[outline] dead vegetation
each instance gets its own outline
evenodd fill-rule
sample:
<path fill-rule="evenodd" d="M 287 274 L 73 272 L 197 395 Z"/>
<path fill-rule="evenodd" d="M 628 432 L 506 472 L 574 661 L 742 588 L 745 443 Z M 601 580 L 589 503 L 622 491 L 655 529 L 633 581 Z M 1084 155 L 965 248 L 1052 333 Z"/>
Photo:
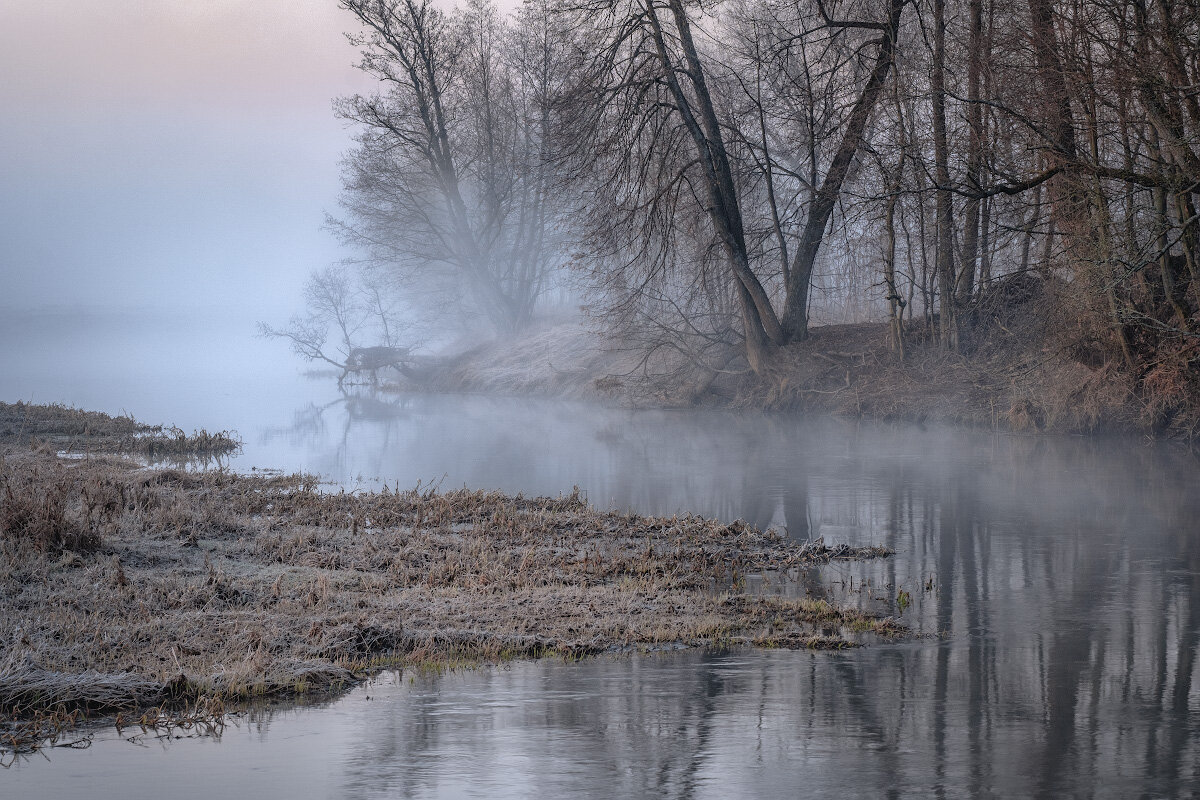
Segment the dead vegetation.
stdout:
<path fill-rule="evenodd" d="M 587 399 L 622 400 L 636 406 L 716 406 L 808 411 L 889 421 L 938 422 L 1015 431 L 1068 433 L 1129 432 L 1192 439 L 1200 432 L 1200 391 L 1193 374 L 1199 346 L 1195 337 L 1182 337 L 1173 349 L 1152 341 L 1141 348 L 1159 355 L 1142 359 L 1145 368 L 1137 372 L 1121 366 L 1109 343 L 1088 335 L 1088 327 L 1065 317 L 1060 293 L 1069 291 L 1065 284 L 1034 273 L 1018 273 L 996 281 L 978 294 L 962 313 L 959 352 L 950 352 L 939 342 L 932 321 L 906 320 L 904 354 L 889 346 L 886 322 L 814 326 L 806 339 L 781 350 L 763 375 L 752 375 L 735 357 L 719 374 L 682 363 L 650 364 L 577 323 L 565 322 L 530 332 L 519 340 L 497 343 L 462 355 L 427 385 L 435 390 L 534 394 Z"/>
<path fill-rule="evenodd" d="M 239 475 L 220 470 L 149 469 L 115 456 L 63 460 L 44 448 L 28 448 L 9 437 L 3 442 L 0 554 L 0 723 L 9 748 L 45 739 L 45 732 L 96 714 L 130 713 L 342 687 L 381 667 L 463 663 L 546 656 L 572 658 L 628 648 L 741 643 L 791 647 L 845 647 L 864 631 L 890 636 L 901 632 L 895 623 L 813 601 L 744 595 L 742 588 L 749 573 L 779 574 L 832 559 L 884 556 L 888 551 L 799 545 L 774 532 L 689 516 L 666 519 L 597 511 L 578 493 L 558 498 L 511 497 L 492 492 L 385 489 L 375 493 L 323 492 L 309 476 Z"/>
<path fill-rule="evenodd" d="M 868 324 L 815 327 L 809 339 L 789 349 L 769 379 L 745 382 L 736 388 L 737 403 L 779 409 L 800 409 L 887 420 L 942 422 L 1008 430 L 1067 433 L 1134 432 L 1193 438 L 1200 411 L 1196 396 L 1180 392 L 1174 397 L 1115 364 L 1110 354 L 1097 355 L 1083 328 L 1060 318 L 1063 304 L 1055 295 L 1067 287 L 1031 273 L 1004 278 L 979 295 L 961 319 L 960 352 L 950 352 L 940 345 L 933 329 L 919 320 L 906 326 L 905 358 L 887 345 L 886 325 Z"/>
<path fill-rule="evenodd" d="M 15 468 L 0 454 L 0 536 L 5 541 L 31 547 L 41 552 L 62 550 L 93 551 L 99 544 L 99 537 L 84 524 L 82 517 L 90 517 L 90 507 L 83 513 L 72 513 L 73 482 L 65 467 L 50 459 L 41 459 L 25 465 L 23 469 Z M 98 483 L 95 489 L 83 486 L 80 490 L 79 506 L 89 506 L 84 496 L 101 487 Z"/>
<path fill-rule="evenodd" d="M 143 424 L 128 416 L 116 416 L 54 404 L 10 403 L 0 402 L 0 438 L 10 444 L 23 443 L 76 452 L 97 452 L 139 455 L 151 461 L 172 461 L 205 460 L 237 451 L 242 445 L 235 432 L 228 431 L 210 432 L 198 429 L 189 435 L 179 427 Z"/>

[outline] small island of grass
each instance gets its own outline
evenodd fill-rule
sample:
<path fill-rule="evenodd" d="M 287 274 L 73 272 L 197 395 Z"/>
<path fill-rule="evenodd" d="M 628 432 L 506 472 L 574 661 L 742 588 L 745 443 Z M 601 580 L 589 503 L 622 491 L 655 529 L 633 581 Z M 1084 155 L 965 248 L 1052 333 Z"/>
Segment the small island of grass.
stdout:
<path fill-rule="evenodd" d="M 452 666 L 551 656 L 571 659 L 609 652 L 679 646 L 849 647 L 867 633 L 891 638 L 904 632 L 895 621 L 833 606 L 821 599 L 773 597 L 745 591 L 747 574 L 777 575 L 830 560 L 887 556 L 888 550 L 793 542 L 779 533 L 692 516 L 655 518 L 595 509 L 577 492 L 551 499 L 466 490 L 330 491 L 311 476 L 242 475 L 221 469 L 188 470 L 146 462 L 160 450 L 132 443 L 163 439 L 174 457 L 228 451 L 232 435 L 189 435 L 61 406 L 0 405 L 0 747 L 27 748 L 84 719 L 113 715 L 119 724 L 205 719 L 218 722 L 228 702 L 346 687 L 383 669 Z"/>

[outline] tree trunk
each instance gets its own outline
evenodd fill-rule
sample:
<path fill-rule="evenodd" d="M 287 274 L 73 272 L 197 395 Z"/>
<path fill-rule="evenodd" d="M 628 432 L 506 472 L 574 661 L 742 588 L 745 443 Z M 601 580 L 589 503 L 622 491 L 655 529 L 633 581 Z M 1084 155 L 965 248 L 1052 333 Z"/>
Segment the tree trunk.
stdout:
<path fill-rule="evenodd" d="M 668 48 L 667 39 L 653 1 L 646 2 L 644 7 L 666 82 L 675 100 L 678 111 L 696 147 L 697 156 L 705 176 L 709 201 L 708 215 L 725 250 L 728 263 L 738 286 L 748 361 L 755 372 L 760 373 L 768 360 L 771 347 L 783 344 L 784 339 L 776 313 L 764 288 L 750 267 L 739 200 L 734 179 L 717 116 L 708 90 L 703 67 L 691 35 L 689 20 L 680 0 L 669 0 L 668 5 L 674 20 L 685 66 L 678 64 Z M 678 80 L 681 73 L 687 77 L 692 89 L 690 97 Z"/>
<path fill-rule="evenodd" d="M 848 118 L 842 138 L 827 173 L 808 210 L 807 220 L 789 272 L 782 326 L 785 341 L 801 340 L 808 335 L 808 300 L 814 266 L 831 216 L 852 163 L 861 146 L 869 117 L 881 93 L 887 76 L 893 64 L 901 16 L 907 0 L 891 0 L 889 16 L 883 31 L 874 67 Z"/>
<path fill-rule="evenodd" d="M 1054 28 L 1053 0 L 1028 0 L 1031 19 L 1031 35 L 1037 72 L 1042 91 L 1043 101 L 1042 113 L 1052 146 L 1047 152 L 1047 166 L 1051 168 L 1069 166 L 1078 160 L 1073 114 L 1064 69 Z M 1049 181 L 1050 201 L 1055 227 L 1065 233 L 1072 233 L 1077 226 L 1081 202 L 1085 195 L 1075 178 L 1068 174 L 1059 174 Z"/>
<path fill-rule="evenodd" d="M 970 0 L 970 32 L 967 57 L 968 103 L 967 107 L 968 135 L 967 170 L 967 189 L 977 195 L 982 191 L 983 177 L 983 107 L 980 101 L 983 68 L 986 57 L 984 50 L 983 0 Z M 960 307 L 968 302 L 974 290 L 976 279 L 976 263 L 979 253 L 981 210 L 981 200 L 976 196 L 967 200 L 963 233 L 962 264 L 957 287 L 957 302 Z"/>
<path fill-rule="evenodd" d="M 936 195 L 937 217 L 937 246 L 936 269 L 938 277 L 939 303 L 939 340 L 946 349 L 957 350 L 958 339 L 955 288 L 956 280 L 953 247 L 953 232 L 954 228 L 952 195 L 950 190 L 949 157 L 946 126 L 945 57 L 945 0 L 933 0 L 934 16 L 933 66 L 931 81 L 935 159 L 935 174 L 938 184 Z"/>

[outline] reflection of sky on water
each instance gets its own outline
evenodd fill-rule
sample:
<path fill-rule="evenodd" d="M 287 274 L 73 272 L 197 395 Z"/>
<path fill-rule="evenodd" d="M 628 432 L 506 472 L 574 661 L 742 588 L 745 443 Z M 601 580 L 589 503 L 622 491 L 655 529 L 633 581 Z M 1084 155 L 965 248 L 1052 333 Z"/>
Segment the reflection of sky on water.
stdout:
<path fill-rule="evenodd" d="M 820 591 L 839 601 L 890 609 L 900 588 L 914 597 L 903 619 L 934 637 L 840 654 L 755 652 L 720 655 L 699 652 L 516 665 L 361 689 L 329 708 L 285 711 L 228 733 L 223 743 L 182 741 L 145 750 L 117 740 L 28 762 L 0 775 L 0 791 L 22 796 L 150 797 L 169 784 L 176 796 L 520 797 L 535 794 L 660 797 L 793 796 L 1188 796 L 1200 783 L 1200 682 L 1195 665 L 1200 636 L 1200 476 L 1192 455 L 1125 441 L 1020 437 L 747 414 L 613 410 L 572 403 L 473 397 L 341 395 L 328 383 L 299 380 L 286 364 L 249 358 L 167 361 L 90 358 L 79 345 L 70 375 L 20 364 L 0 371 L 4 396 L 63 401 L 194 427 L 237 427 L 248 443 L 235 465 L 309 469 L 349 485 L 444 480 L 445 484 L 555 494 L 579 484 L 596 503 L 663 514 L 682 510 L 787 527 L 792 536 L 888 545 L 898 551 L 890 560 L 822 569 Z M 176 347 L 165 333 L 153 341 L 131 336 L 125 347 L 144 356 Z"/>

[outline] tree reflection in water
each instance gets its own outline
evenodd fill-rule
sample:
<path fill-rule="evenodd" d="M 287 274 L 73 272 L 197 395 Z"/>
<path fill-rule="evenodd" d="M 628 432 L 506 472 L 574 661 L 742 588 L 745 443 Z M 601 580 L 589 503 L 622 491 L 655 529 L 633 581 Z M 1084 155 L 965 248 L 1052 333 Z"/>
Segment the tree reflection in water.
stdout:
<path fill-rule="evenodd" d="M 599 504 L 656 513 L 692 512 L 785 527 L 792 537 L 884 544 L 897 550 L 894 560 L 825 568 L 812 584 L 769 579 L 763 591 L 823 593 L 838 601 L 892 609 L 900 588 L 914 597 L 903 618 L 930 638 L 844 653 L 689 653 L 608 659 L 582 664 L 538 664 L 423 680 L 372 708 L 359 747 L 342 764 L 347 795 L 449 796 L 460 790 L 496 795 L 553 792 L 599 796 L 722 796 L 732 791 L 770 796 L 807 792 L 875 796 L 1179 796 L 1200 786 L 1196 660 L 1200 498 L 1195 460 L 1185 453 L 1123 441 L 1036 438 L 705 412 L 629 412 L 568 403 L 420 396 L 391 400 L 358 396 L 301 416 L 288 434 L 323 441 L 316 468 L 343 481 L 361 473 L 404 485 L 446 474 L 449 484 L 553 494 L 579 484 Z"/>

